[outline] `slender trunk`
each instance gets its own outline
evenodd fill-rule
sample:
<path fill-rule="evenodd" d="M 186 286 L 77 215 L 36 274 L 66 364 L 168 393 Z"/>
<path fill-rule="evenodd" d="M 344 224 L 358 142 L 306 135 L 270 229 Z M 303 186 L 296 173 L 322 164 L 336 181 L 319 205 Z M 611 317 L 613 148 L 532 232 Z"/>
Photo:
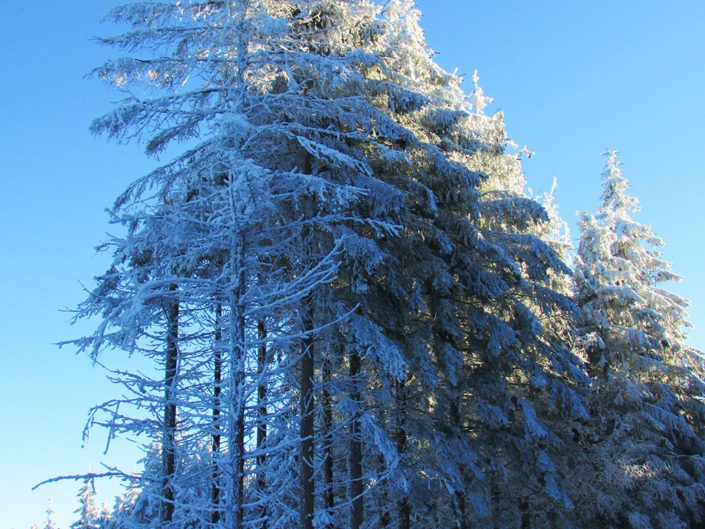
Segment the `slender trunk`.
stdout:
<path fill-rule="evenodd" d="M 245 400 L 243 387 L 245 375 L 244 371 L 245 357 L 245 324 L 242 305 L 238 303 L 233 308 L 235 323 L 234 328 L 237 341 L 233 348 L 232 367 L 234 371 L 232 375 L 234 395 L 234 408 L 232 440 L 231 450 L 232 454 L 232 468 L 234 475 L 233 507 L 234 507 L 233 517 L 236 529 L 242 529 L 244 518 L 244 464 L 245 460 L 244 427 Z"/>
<path fill-rule="evenodd" d="M 221 428 L 220 424 L 221 404 L 222 378 L 222 352 L 221 348 L 222 344 L 222 307 L 219 303 L 215 309 L 215 329 L 214 352 L 214 378 L 213 380 L 214 396 L 212 416 L 213 422 L 213 432 L 211 442 L 211 448 L 213 457 L 213 461 L 211 497 L 212 505 L 211 521 L 214 525 L 218 523 L 222 515 L 220 505 L 220 483 L 219 460 L 221 441 Z"/>
<path fill-rule="evenodd" d="M 380 526 L 383 528 L 387 528 L 391 527 L 391 514 L 388 507 L 388 493 L 387 486 L 385 486 L 380 488 L 378 505 L 381 512 L 380 517 Z M 379 474 L 383 476 L 387 474 L 387 465 L 384 457 L 382 454 L 378 454 L 377 459 L 379 471 Z"/>
<path fill-rule="evenodd" d="M 259 384 L 258 387 L 258 404 L 257 408 L 258 412 L 258 420 L 256 444 L 258 453 L 256 460 L 257 466 L 259 470 L 257 477 L 257 488 L 260 499 L 265 495 L 266 479 L 265 473 L 263 469 L 266 463 L 266 457 L 263 451 L 267 435 L 267 408 L 266 403 L 267 391 L 267 387 L 264 381 L 264 373 L 267 362 L 267 349 L 265 341 L 267 334 L 266 323 L 262 320 L 258 320 L 258 337 L 261 342 L 258 349 L 257 368 Z M 260 516 L 262 520 L 261 529 L 267 529 L 267 507 L 266 504 L 261 507 Z"/>
<path fill-rule="evenodd" d="M 247 346 L 246 342 L 245 321 L 243 299 L 245 288 L 244 252 L 242 246 L 238 252 L 238 256 L 235 268 L 237 272 L 237 283 L 231 299 L 231 314 L 230 331 L 231 335 L 230 370 L 229 376 L 231 392 L 229 400 L 229 435 L 228 439 L 229 461 L 228 499 L 229 505 L 226 510 L 227 524 L 228 529 L 242 529 L 244 520 L 245 442 L 245 370 Z"/>
<path fill-rule="evenodd" d="M 178 332 L 179 302 L 174 298 L 170 298 L 165 308 L 167 325 L 166 344 L 164 414 L 164 426 L 162 448 L 162 500 L 160 510 L 160 521 L 165 525 L 172 521 L 174 510 L 174 485 L 173 481 L 175 470 L 176 394 L 178 347 Z M 176 284 L 169 287 L 172 292 L 176 291 Z"/>
<path fill-rule="evenodd" d="M 325 487 L 323 497 L 325 507 L 331 517 L 335 504 L 335 498 L 333 486 L 334 473 L 333 460 L 333 440 L 332 436 L 333 422 L 333 405 L 331 395 L 327 385 L 331 380 L 331 370 L 330 359 L 325 359 L 323 365 L 323 384 L 322 401 L 324 416 L 324 429 L 325 435 L 323 447 L 324 465 L 324 477 Z M 332 524 L 327 527 L 332 529 Z"/>
<path fill-rule="evenodd" d="M 396 447 L 397 452 L 402 458 L 405 451 L 407 442 L 407 434 L 403 418 L 404 417 L 406 401 L 405 401 L 404 382 L 396 382 L 396 399 L 397 413 L 399 417 L 399 422 L 397 426 L 395 437 Z M 398 502 L 397 506 L 399 513 L 399 529 L 410 529 L 411 523 L 411 508 L 407 498 L 403 497 Z"/>
<path fill-rule="evenodd" d="M 468 524 L 466 506 L 466 497 L 463 491 L 456 491 L 455 494 L 459 521 L 458 526 L 459 529 L 468 529 Z M 459 397 L 456 390 L 455 394 L 451 400 L 449 408 L 451 424 L 453 428 L 460 432 L 461 423 L 460 425 Z"/>
<path fill-rule="evenodd" d="M 300 506 L 300 521 L 302 529 L 313 529 L 314 502 L 315 486 L 313 476 L 314 454 L 314 390 L 313 386 L 314 370 L 314 347 L 312 333 L 313 328 L 311 300 L 309 295 L 304 301 L 304 316 L 303 327 L 305 334 L 303 341 L 304 352 L 301 360 L 300 427 L 301 448 L 300 459 L 300 483 L 302 494 Z"/>
<path fill-rule="evenodd" d="M 245 420 L 246 398 L 245 378 L 248 348 L 246 338 L 245 296 L 247 275 L 246 264 L 246 234 L 242 216 L 242 198 L 236 187 L 236 177 L 232 174 L 228 181 L 229 189 L 231 224 L 229 260 L 229 300 L 230 304 L 229 345 L 229 387 L 230 391 L 228 401 L 228 468 L 226 522 L 227 529 L 243 529 L 244 517 L 245 464 L 246 449 L 245 444 Z M 237 86 L 243 88 L 246 45 L 244 31 L 241 31 L 237 45 Z M 239 24 L 244 23 L 247 6 L 245 0 L 238 0 L 235 5 L 236 13 L 231 12 L 232 2 L 226 2 L 226 11 L 229 19 L 235 14 Z"/>
<path fill-rule="evenodd" d="M 349 461 L 350 483 L 350 493 L 352 505 L 351 510 L 351 529 L 359 529 L 362 524 L 364 515 L 364 500 L 362 495 L 364 491 L 362 479 L 362 443 L 360 437 L 360 429 L 359 412 L 356 412 L 352 422 L 351 433 L 351 440 Z M 359 387 L 359 379 L 361 363 L 359 354 L 356 350 L 351 353 L 349 364 L 349 371 L 352 387 L 350 398 L 359 408 L 361 405 L 361 397 Z"/>
<path fill-rule="evenodd" d="M 315 486 L 313 474 L 314 460 L 314 403 L 315 399 L 313 384 L 315 359 L 314 355 L 313 330 L 313 297 L 309 294 L 302 299 L 303 328 L 305 335 L 303 342 L 303 355 L 301 359 L 300 404 L 300 437 L 301 441 L 300 464 L 300 483 L 302 496 L 300 507 L 300 521 L 301 529 L 313 529 L 313 520 L 315 505 Z M 312 174 L 312 157 L 307 152 L 304 156 L 304 162 L 303 173 Z M 308 232 L 308 228 L 302 234 L 305 241 Z"/>
<path fill-rule="evenodd" d="M 245 310 L 243 301 L 246 280 L 244 231 L 240 222 L 242 213 L 241 198 L 234 187 L 235 179 L 232 174 L 229 180 L 230 192 L 230 208 L 232 227 L 230 259 L 231 280 L 235 280 L 235 284 L 230 296 L 230 353 L 229 376 L 230 392 L 228 406 L 228 432 L 229 474 L 227 496 L 229 504 L 226 510 L 226 528 L 231 529 L 242 529 L 244 520 L 245 434 L 245 369 L 247 352 Z M 236 36 L 236 51 L 235 90 L 245 89 L 245 77 L 248 34 L 244 27 L 249 2 L 245 0 L 237 0 L 225 2 L 225 12 L 227 16 L 226 37 Z M 230 34 L 235 27 L 235 34 Z"/>

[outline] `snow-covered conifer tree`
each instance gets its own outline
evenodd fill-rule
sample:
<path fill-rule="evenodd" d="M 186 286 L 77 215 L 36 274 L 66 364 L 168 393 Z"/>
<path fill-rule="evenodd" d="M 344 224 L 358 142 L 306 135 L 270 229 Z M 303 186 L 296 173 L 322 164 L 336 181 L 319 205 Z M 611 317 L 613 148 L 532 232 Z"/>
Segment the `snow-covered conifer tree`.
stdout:
<path fill-rule="evenodd" d="M 254 522 L 259 511 L 245 506 L 267 502 L 274 507 L 267 512 L 269 527 L 289 526 L 296 503 L 290 477 L 300 474 L 302 526 L 313 523 L 313 482 L 311 442 L 313 339 L 316 328 L 343 316 L 322 306 L 315 288 L 332 280 L 340 264 L 335 255 L 355 255 L 362 262 L 365 239 L 346 226 L 385 237 L 398 229 L 391 216 L 401 207 L 400 193 L 372 176 L 367 152 L 386 151 L 380 139 L 404 137 L 406 133 L 356 93 L 366 84 L 358 69 L 374 67 L 375 57 L 359 53 L 354 43 L 376 32 L 373 5 L 345 6 L 299 2 L 243 2 L 132 4 L 113 10 L 111 18 L 134 25 L 135 30 L 105 42 L 135 49 L 160 49 L 153 58 L 128 58 L 110 62 L 97 71 L 101 76 L 131 90 L 126 100 L 112 113 L 96 121 L 93 129 L 119 139 L 144 138 L 148 152 L 158 152 L 175 139 L 195 137 L 196 144 L 173 162 L 136 181 L 116 203 L 115 219 L 129 227 L 128 237 L 114 240 L 115 263 L 83 308 L 81 315 L 103 313 L 104 321 L 95 335 L 79 343 L 97 353 L 106 345 L 144 353 L 161 363 L 166 374 L 163 381 L 121 371 L 117 375 L 135 395 L 130 404 L 163 407 L 169 420 L 134 418 L 117 411 L 120 402 L 108 403 L 100 408 L 113 413 L 108 424 L 115 429 L 150 432 L 163 440 L 162 523 L 176 520 L 171 504 L 184 515 L 175 490 L 199 484 L 185 482 L 179 454 L 170 455 L 168 444 L 175 442 L 183 454 L 196 450 L 205 433 L 213 431 L 212 417 L 204 414 L 217 403 L 202 390 L 214 329 L 213 306 L 223 307 L 222 361 L 227 363 L 228 381 L 223 383 L 221 428 L 229 438 L 218 475 L 225 481 L 224 522 L 231 528 Z M 248 412 L 254 382 L 251 354 L 266 344 L 273 364 L 258 368 L 256 387 L 268 384 L 267 405 L 272 417 L 254 417 Z M 293 469 L 289 450 L 296 427 L 282 427 L 281 418 L 298 411 L 302 417 L 300 470 Z M 266 498 L 244 489 L 253 458 L 268 467 Z M 250 438 L 264 419 L 279 433 L 269 435 L 255 456 L 247 454 Z M 168 91 L 181 84 L 170 96 L 156 96 L 140 82 Z M 265 319 L 268 332 L 263 343 L 252 330 Z M 190 512 L 219 510 L 220 505 L 192 505 Z M 306 366 L 299 383 L 289 373 Z M 346 9 L 356 14 L 357 24 L 345 19 Z M 296 411 L 297 390 L 302 404 Z"/>
<path fill-rule="evenodd" d="M 95 486 L 93 480 L 86 480 L 80 488 L 78 493 L 79 507 L 75 512 L 79 515 L 79 519 L 74 522 L 71 526 L 72 529 L 97 529 L 100 525 L 101 512 L 95 502 Z"/>
<path fill-rule="evenodd" d="M 43 529 L 57 529 L 53 518 L 55 511 L 53 505 L 53 499 L 49 497 L 46 513 L 46 519 L 45 524 Z"/>
<path fill-rule="evenodd" d="M 576 388 L 586 380 L 579 361 L 562 342 L 576 310 L 565 294 L 554 290 L 551 277 L 565 277 L 569 270 L 544 238 L 549 218 L 542 207 L 525 194 L 518 158 L 504 151 L 506 142 L 501 115 L 488 118 L 468 105 L 455 77 L 436 70 L 408 4 L 395 3 L 404 27 L 402 52 L 390 53 L 398 62 L 393 70 L 411 73 L 427 102 L 412 110 L 396 112 L 421 141 L 406 148 L 415 154 L 406 184 L 408 201 L 412 202 L 412 228 L 397 246 L 396 274 L 403 273 L 415 285 L 408 301 L 411 309 L 404 317 L 407 339 L 403 348 L 408 365 L 406 378 L 396 390 L 398 405 L 388 409 L 418 410 L 422 413 L 397 412 L 391 422 L 401 424 L 398 439 L 406 463 L 404 480 L 412 482 L 403 493 L 397 490 L 399 526 L 408 527 L 414 523 L 444 525 L 454 520 L 466 527 L 485 524 L 491 516 L 499 526 L 514 526 L 528 516 L 528 524 L 553 519 L 570 509 L 565 487 L 558 486 L 562 476 L 547 454 L 561 442 L 544 422 L 559 419 L 554 407 L 578 417 L 586 416 L 586 408 Z M 508 480 L 509 475 L 526 490 L 534 483 L 527 502 L 517 502 Z M 487 100 L 477 88 L 470 101 L 481 111 Z M 426 400 L 412 401 L 405 395 L 423 395 Z M 553 326 L 552 319 L 568 323 Z M 501 498 L 494 488 L 505 490 Z"/>
<path fill-rule="evenodd" d="M 703 509 L 705 468 L 703 382 L 695 374 L 703 358 L 684 342 L 687 301 L 664 288 L 661 283 L 679 279 L 655 249 L 664 243 L 652 233 L 651 228 L 632 219 L 631 214 L 639 209 L 637 200 L 627 194 L 628 183 L 619 167 L 615 151 L 610 151 L 602 179 L 603 185 L 602 202 L 594 216 L 583 214 L 579 225 L 581 236 L 576 269 L 577 299 L 586 319 L 580 337 L 595 382 L 591 402 L 594 423 L 585 435 L 591 446 L 587 473 L 575 472 L 580 476 L 581 508 L 590 527 L 610 525 L 637 528 L 675 528 L 696 527 L 705 521 Z"/>
<path fill-rule="evenodd" d="M 124 91 L 125 99 L 92 127 L 119 141 L 142 141 L 148 153 L 169 152 L 180 139 L 189 142 L 173 160 L 130 185 L 112 211 L 127 233 L 109 242 L 115 260 L 79 313 L 103 318 L 95 334 L 78 343 L 98 357 L 111 347 L 142 355 L 153 363 L 150 373 L 119 367 L 113 376 L 125 386 L 130 397 L 98 407 L 112 432 L 142 433 L 155 442 L 133 498 L 115 512 L 130 523 L 166 526 L 279 527 L 475 527 L 562 522 L 568 501 L 553 459 L 557 438 L 551 405 L 578 415 L 582 405 L 573 388 L 582 371 L 559 340 L 566 327 L 546 323 L 551 317 L 572 312 L 569 302 L 549 282 L 567 270 L 544 237 L 547 214 L 524 190 L 517 156 L 508 154 L 501 116 L 484 117 L 485 99 L 478 87 L 469 99 L 460 88 L 460 77 L 442 71 L 425 44 L 413 2 L 393 0 L 381 6 L 370 1 L 244 0 L 220 2 L 136 2 L 112 10 L 110 18 L 132 28 L 104 42 L 127 50 L 133 55 L 106 63 L 96 74 Z"/>
<path fill-rule="evenodd" d="M 569 423 L 587 417 L 587 407 L 582 395 L 587 380 L 580 359 L 571 353 L 568 345 L 577 309 L 570 299 L 569 270 L 563 262 L 565 248 L 554 243 L 550 236 L 558 222 L 527 191 L 520 160 L 525 150 L 518 150 L 506 136 L 503 113 L 487 116 L 483 112 L 486 101 L 475 74 L 474 100 L 476 112 L 472 115 L 469 138 L 479 145 L 474 151 L 457 153 L 468 166 L 487 175 L 480 183 L 479 213 L 476 222 L 484 241 L 496 250 L 498 258 L 510 263 L 512 275 L 506 275 L 500 293 L 481 305 L 486 318 L 494 322 L 489 345 L 473 370 L 484 377 L 466 377 L 467 391 L 476 393 L 487 408 L 476 411 L 484 423 L 480 431 L 481 445 L 491 447 L 486 470 L 492 497 L 492 517 L 496 525 L 511 527 L 523 524 L 569 526 L 572 516 L 571 487 L 561 461 L 571 445 Z"/>

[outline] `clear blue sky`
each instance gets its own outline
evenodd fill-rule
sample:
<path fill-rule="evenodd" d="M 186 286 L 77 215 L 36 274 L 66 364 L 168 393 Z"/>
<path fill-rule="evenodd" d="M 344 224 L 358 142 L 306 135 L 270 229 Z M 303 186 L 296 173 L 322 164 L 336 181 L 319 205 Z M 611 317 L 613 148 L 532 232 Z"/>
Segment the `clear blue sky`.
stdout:
<path fill-rule="evenodd" d="M 91 137 L 87 130 L 92 118 L 107 110 L 117 95 L 83 76 L 109 53 L 88 41 L 91 36 L 111 31 L 97 22 L 114 2 L 106 0 L 22 1 L 0 0 L 0 48 L 2 55 L 0 90 L 0 349 L 3 379 L 0 385 L 0 527 L 22 529 L 43 520 L 48 496 L 54 497 L 57 523 L 64 529 L 74 520 L 76 484 L 50 485 L 31 493 L 30 486 L 50 476 L 100 470 L 100 460 L 133 469 L 134 448 L 117 444 L 115 454 L 103 457 L 104 435 L 98 430 L 82 450 L 81 432 L 89 407 L 116 393 L 97 369 L 68 349 L 59 351 L 52 343 L 79 335 L 82 329 L 69 328 L 63 308 L 74 306 L 84 297 L 79 280 L 91 285 L 91 278 L 102 271 L 107 261 L 92 250 L 109 229 L 104 210 L 131 179 L 146 172 L 155 162 L 144 159 L 136 147 L 115 146 Z M 504 110 L 509 135 L 520 145 L 526 145 L 537 154 L 523 166 L 534 192 L 548 191 L 553 175 L 559 179 L 558 200 L 563 216 L 573 224 L 575 210 L 592 210 L 598 203 L 604 149 L 619 149 L 624 171 L 644 209 L 637 219 L 650 225 L 667 242 L 663 253 L 685 280 L 673 289 L 693 301 L 691 343 L 705 350 L 705 275 L 701 271 L 705 253 L 702 242 L 705 225 L 703 151 L 705 143 L 705 2 L 636 0 L 578 2 L 571 0 L 460 0 L 419 0 L 428 40 L 442 66 L 469 75 L 477 68 L 485 93 L 496 100 L 486 111 Z M 99 493 L 114 494 L 116 488 L 98 483 Z"/>

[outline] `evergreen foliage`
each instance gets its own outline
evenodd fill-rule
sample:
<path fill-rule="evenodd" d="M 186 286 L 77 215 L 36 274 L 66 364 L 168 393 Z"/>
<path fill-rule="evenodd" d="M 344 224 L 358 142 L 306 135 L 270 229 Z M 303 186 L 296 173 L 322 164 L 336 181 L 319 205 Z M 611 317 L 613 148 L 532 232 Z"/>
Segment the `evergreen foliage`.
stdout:
<path fill-rule="evenodd" d="M 101 515 L 95 502 L 95 486 L 93 480 L 86 480 L 80 488 L 78 493 L 79 507 L 75 512 L 79 515 L 79 519 L 71 525 L 71 529 L 99 529 Z"/>
<path fill-rule="evenodd" d="M 583 309 L 585 324 L 581 331 L 581 343 L 586 353 L 595 382 L 591 397 L 593 420 L 589 433 L 593 444 L 589 454 L 602 464 L 583 478 L 589 489 L 582 491 L 585 513 L 594 517 L 594 527 L 609 525 L 638 528 L 656 528 L 695 527 L 703 523 L 704 466 L 705 456 L 703 382 L 696 375 L 702 362 L 700 354 L 683 343 L 687 301 L 660 286 L 661 282 L 679 280 L 654 248 L 664 244 L 647 226 L 632 220 L 631 213 L 638 210 L 638 201 L 625 193 L 628 185 L 612 150 L 602 177 L 603 185 L 602 202 L 594 216 L 584 214 L 580 223 L 581 238 L 576 269 L 577 302 Z"/>
<path fill-rule="evenodd" d="M 506 135 L 503 114 L 485 115 L 488 102 L 475 73 L 471 94 L 463 92 L 460 78 L 439 68 L 426 44 L 413 1 L 329 0 L 147 0 L 116 7 L 107 18 L 129 29 L 101 42 L 130 53 L 96 68 L 95 74 L 125 94 L 112 112 L 95 120 L 91 129 L 114 140 L 140 142 L 148 155 L 167 154 L 172 160 L 130 184 L 109 212 L 123 233 L 102 246 L 114 259 L 75 316 L 98 319 L 95 333 L 72 342 L 98 362 L 114 366 L 110 378 L 124 387 L 124 397 L 94 407 L 89 423 L 141 441 L 146 449 L 142 467 L 110 514 L 97 512 L 89 479 L 80 490 L 77 529 L 195 528 L 452 528 L 683 527 L 701 522 L 703 498 L 703 384 L 695 375 L 701 357 L 684 343 L 685 300 L 657 286 L 676 277 L 656 253 L 641 246 L 661 242 L 628 216 L 637 202 L 623 193 L 626 185 L 612 154 L 605 175 L 604 202 L 595 217 L 584 216 L 575 275 L 565 263 L 571 246 L 550 195 L 542 206 L 526 189 L 519 150 Z"/>

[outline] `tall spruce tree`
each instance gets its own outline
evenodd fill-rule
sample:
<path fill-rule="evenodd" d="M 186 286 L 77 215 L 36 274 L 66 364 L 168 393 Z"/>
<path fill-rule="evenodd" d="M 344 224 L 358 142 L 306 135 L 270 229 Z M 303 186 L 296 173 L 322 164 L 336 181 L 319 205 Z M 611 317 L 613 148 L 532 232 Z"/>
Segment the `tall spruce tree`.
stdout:
<path fill-rule="evenodd" d="M 585 527 L 623 526 L 636 529 L 697 527 L 703 523 L 705 455 L 703 384 L 694 371 L 702 364 L 702 357 L 684 342 L 688 301 L 662 287 L 661 283 L 680 279 L 654 248 L 664 244 L 647 226 L 633 220 L 630 215 L 639 209 L 637 199 L 626 194 L 628 183 L 619 167 L 615 151 L 610 151 L 602 179 L 603 185 L 602 202 L 594 216 L 584 214 L 579 224 L 581 235 L 576 271 L 577 299 L 586 319 L 580 337 L 595 383 L 591 396 L 593 422 L 587 438 L 592 442 L 587 473 L 575 472 L 581 479 L 581 511 L 585 514 Z"/>
<path fill-rule="evenodd" d="M 516 454 L 531 453 L 534 461 L 513 470 L 523 484 L 529 477 L 536 485 L 529 497 L 528 516 L 554 518 L 544 505 L 561 514 L 571 503 L 559 485 L 560 474 L 541 445 L 548 439 L 561 443 L 538 425 L 550 417 L 556 425 L 561 415 L 550 410 L 554 405 L 579 417 L 586 417 L 586 409 L 575 387 L 586 380 L 580 362 L 562 342 L 571 324 L 550 328 L 550 316 L 570 320 L 575 310 L 568 297 L 553 290 L 548 280 L 569 271 L 542 237 L 528 232 L 531 227 L 543 233 L 548 220 L 546 212 L 523 192 L 523 179 L 491 202 L 480 195 L 483 183 L 517 174 L 518 160 L 506 153 L 501 115 L 491 119 L 472 111 L 456 77 L 440 70 L 425 45 L 412 2 L 390 2 L 385 6 L 390 25 L 385 53 L 391 76 L 407 76 L 398 86 L 413 87 L 386 99 L 385 112 L 415 134 L 401 146 L 411 161 L 404 169 L 404 180 L 387 173 L 389 165 L 377 164 L 376 172 L 402 188 L 410 209 L 405 213 L 403 237 L 389 240 L 388 257 L 375 276 L 366 280 L 366 311 L 403 354 L 405 376 L 375 394 L 386 399 L 378 408 L 384 412 L 402 464 L 395 485 L 386 494 L 398 502 L 392 513 L 382 507 L 377 514 L 380 520 L 394 520 L 403 528 L 413 525 L 482 525 L 491 514 L 487 506 L 506 517 L 505 525 L 512 526 L 522 516 L 510 492 L 500 501 L 490 493 L 487 477 L 506 473 L 517 462 Z M 496 431 L 499 413 L 511 414 L 525 424 L 525 430 L 507 431 L 503 449 L 496 435 L 477 441 L 486 431 Z M 526 379 L 536 382 L 533 396 L 517 398 Z M 478 89 L 471 99 L 480 110 L 484 100 Z M 544 406 L 539 420 L 529 399 Z M 538 322 L 539 316 L 546 322 L 546 330 Z M 409 308 L 395 313 L 400 304 Z M 531 429 L 537 438 L 528 439 Z"/>
<path fill-rule="evenodd" d="M 163 382 L 121 370 L 118 376 L 134 394 L 149 388 L 150 397 L 136 396 L 130 403 L 164 409 L 164 420 L 117 413 L 118 401 L 99 408 L 110 413 L 109 427 L 137 432 L 162 430 L 162 449 L 161 523 L 183 523 L 184 512 L 219 511 L 221 504 L 184 506 L 174 490 L 203 485 L 186 481 L 173 445 L 178 441 L 182 457 L 198 449 L 206 431 L 213 432 L 212 416 L 204 412 L 222 404 L 220 428 L 228 438 L 217 476 L 225 481 L 224 524 L 240 528 L 264 511 L 248 507 L 265 502 L 273 506 L 266 514 L 270 527 L 290 525 L 298 503 L 302 527 L 314 523 L 313 384 L 316 327 L 343 316 L 325 308 L 315 287 L 331 280 L 340 264 L 332 257 L 341 253 L 362 263 L 373 250 L 355 230 L 383 236 L 395 233 L 399 225 L 391 218 L 401 205 L 400 193 L 372 176 L 367 150 L 387 152 L 384 141 L 409 135 L 356 93 L 366 83 L 359 71 L 378 60 L 359 52 L 354 43 L 376 32 L 373 5 L 337 6 L 333 3 L 309 6 L 304 2 L 238 2 L 222 3 L 131 4 L 112 11 L 112 19 L 134 25 L 134 30 L 104 42 L 134 49 L 159 48 L 156 56 L 113 61 L 98 70 L 99 76 L 131 90 L 129 97 L 112 113 L 96 121 L 93 129 L 119 139 L 143 138 L 149 152 L 158 152 L 175 139 L 196 137 L 196 145 L 170 163 L 134 183 L 116 203 L 115 220 L 128 226 L 128 237 L 114 240 L 115 262 L 79 313 L 86 316 L 102 312 L 104 319 L 96 334 L 78 343 L 98 354 L 105 345 L 145 352 L 165 366 Z M 228 379 L 218 400 L 202 392 L 214 328 L 211 313 L 216 305 L 225 309 L 221 362 L 227 363 Z M 249 414 L 252 352 L 266 345 L 277 362 L 257 368 L 258 388 L 268 383 L 267 400 L 271 415 L 255 417 Z M 266 496 L 258 497 L 246 489 L 246 476 L 266 452 L 267 460 Z M 262 430 L 262 420 L 271 421 L 270 433 L 254 457 L 247 453 L 251 434 Z M 302 448 L 297 469 L 287 449 L 297 431 Z M 266 314 L 268 334 L 259 338 L 252 332 Z M 300 494 L 290 490 L 291 474 L 300 476 Z M 294 412 L 300 415 L 299 427 L 281 420 Z M 170 91 L 181 83 L 182 87 L 168 96 L 151 95 L 153 89 Z M 345 10 L 354 11 L 358 22 L 344 21 Z M 384 87 L 375 82 L 369 85 L 379 94 Z M 299 380 L 291 379 L 292 370 L 301 372 Z"/>
<path fill-rule="evenodd" d="M 582 395 L 587 381 L 581 361 L 569 351 L 567 344 L 577 310 L 568 296 L 568 269 L 562 260 L 564 252 L 549 239 L 555 223 L 541 205 L 527 193 L 520 160 L 522 153 L 506 136 L 503 113 L 487 116 L 483 112 L 489 101 L 480 89 L 476 73 L 473 79 L 475 85 L 471 100 L 475 111 L 466 120 L 454 157 L 484 175 L 478 188 L 477 214 L 474 223 L 484 243 L 493 249 L 492 262 L 506 264 L 508 272 L 499 282 L 487 282 L 483 293 L 470 291 L 465 300 L 478 311 L 465 322 L 475 341 L 465 346 L 465 361 L 461 386 L 466 396 L 460 403 L 466 410 L 460 417 L 473 417 L 478 446 L 482 447 L 481 462 L 485 479 L 484 489 L 493 522 L 497 527 L 540 526 L 569 526 L 572 517 L 571 486 L 560 460 L 572 444 L 566 424 L 587 417 L 587 409 Z M 487 342 L 477 341 L 478 334 L 487 336 Z"/>
<path fill-rule="evenodd" d="M 426 45 L 412 2 L 246 0 L 138 3 L 116 8 L 109 17 L 132 28 L 103 42 L 129 50 L 134 55 L 107 63 L 95 72 L 127 94 L 113 112 L 95 121 L 93 130 L 120 141 L 141 140 L 148 153 L 159 153 L 183 139 L 191 143 L 172 161 L 137 181 L 118 199 L 112 214 L 128 233 L 111 241 L 115 260 L 78 314 L 103 318 L 95 334 L 77 343 L 98 357 L 109 346 L 144 355 L 160 369 L 153 377 L 122 367 L 114 374 L 132 397 L 98 407 L 111 430 L 145 433 L 155 441 L 136 494 L 117 511 L 122 520 L 166 526 L 279 527 L 473 527 L 564 526 L 570 506 L 556 461 L 562 436 L 553 406 L 579 416 L 584 408 L 575 390 L 583 372 L 562 341 L 568 327 L 550 323 L 573 311 L 570 302 L 550 282 L 567 270 L 546 239 L 547 213 L 524 192 L 517 155 L 509 154 L 501 116 L 484 117 L 485 99 L 477 86 L 470 98 L 460 89 L 460 78 L 440 69 Z M 126 403 L 148 412 L 127 413 Z"/>

